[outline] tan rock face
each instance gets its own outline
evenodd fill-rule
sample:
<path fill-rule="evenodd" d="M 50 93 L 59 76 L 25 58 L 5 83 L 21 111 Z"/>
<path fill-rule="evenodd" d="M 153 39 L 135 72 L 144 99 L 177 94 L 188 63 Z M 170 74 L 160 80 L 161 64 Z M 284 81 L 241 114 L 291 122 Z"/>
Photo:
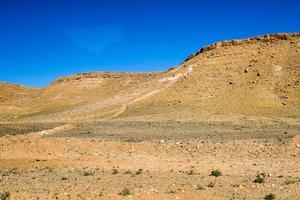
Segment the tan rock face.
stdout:
<path fill-rule="evenodd" d="M 194 54 L 193 54 L 186 59 L 185 61 L 187 61 L 195 56 L 199 55 L 198 54 L 218 48 L 226 46 L 234 46 L 238 45 L 245 44 L 253 43 L 258 41 L 267 42 L 274 42 L 277 40 L 287 40 L 291 38 L 292 37 L 299 37 L 300 35 L 300 33 L 290 33 L 292 34 L 286 33 L 282 33 L 278 34 L 269 34 L 261 36 L 258 36 L 242 40 L 232 40 L 228 41 L 218 42 L 202 48 Z"/>

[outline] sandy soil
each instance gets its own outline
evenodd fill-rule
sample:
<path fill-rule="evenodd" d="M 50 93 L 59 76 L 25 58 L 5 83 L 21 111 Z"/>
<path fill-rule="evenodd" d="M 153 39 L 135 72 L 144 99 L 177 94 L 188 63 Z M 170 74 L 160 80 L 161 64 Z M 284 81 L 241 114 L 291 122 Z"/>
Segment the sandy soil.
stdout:
<path fill-rule="evenodd" d="M 281 124 L 262 124 L 240 125 L 193 123 L 143 123 L 113 122 L 70 125 L 62 126 L 46 131 L 21 135 L 8 135 L 0 137 L 0 163 L 1 175 L 0 184 L 1 192 L 10 191 L 10 199 L 264 199 L 265 195 L 272 193 L 276 195 L 276 199 L 300 199 L 300 154 L 299 135 L 297 137 L 298 126 L 292 126 Z M 216 177 L 211 175 L 212 170 L 219 169 L 223 175 Z M 255 178 L 260 173 L 265 183 L 254 183 Z M 129 189 L 129 195 L 123 189 Z M 249 131 L 254 134 L 249 138 Z M 141 137 L 143 129 L 146 133 Z"/>

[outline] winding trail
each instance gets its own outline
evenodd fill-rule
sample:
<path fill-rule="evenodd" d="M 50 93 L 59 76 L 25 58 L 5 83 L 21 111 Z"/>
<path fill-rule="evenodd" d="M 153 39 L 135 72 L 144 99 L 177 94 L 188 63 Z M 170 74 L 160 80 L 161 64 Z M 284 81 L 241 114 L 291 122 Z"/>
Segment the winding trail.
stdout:
<path fill-rule="evenodd" d="M 187 77 L 188 75 L 192 73 L 193 69 L 191 64 L 186 70 L 184 73 L 177 73 L 176 75 L 168 77 L 164 77 L 164 78 L 158 80 L 158 82 L 163 83 L 161 82 L 167 83 L 165 82 L 169 83 L 167 84 L 163 87 L 159 89 L 154 90 L 146 94 L 142 95 L 131 101 L 127 103 L 122 105 L 115 113 L 110 116 L 96 120 L 98 121 L 102 121 L 116 118 L 120 116 L 127 111 L 128 107 L 129 106 L 135 103 L 145 99 L 162 91 L 170 87 L 183 77 Z M 178 70 L 177 68 L 176 71 Z"/>
<path fill-rule="evenodd" d="M 59 126 L 52 129 L 49 129 L 37 132 L 31 133 L 34 134 L 35 134 L 39 136 L 43 136 L 55 134 L 60 132 L 68 130 L 72 130 L 72 129 L 76 128 L 76 125 L 72 124 L 66 124 Z"/>
<path fill-rule="evenodd" d="M 113 119 L 118 117 L 125 113 L 130 105 L 134 104 L 145 99 L 162 91 L 170 87 L 183 77 L 185 77 L 185 78 L 190 74 L 191 74 L 193 70 L 192 66 L 188 66 L 186 70 L 182 73 L 178 73 L 174 75 L 168 77 L 164 77 L 158 80 L 155 80 L 159 83 L 164 83 L 162 87 L 160 89 L 156 89 L 151 91 L 136 98 L 127 103 L 124 104 L 120 107 L 116 109 L 103 113 L 101 113 L 101 116 L 109 114 L 112 114 L 110 115 L 94 121 L 103 121 Z M 69 130 L 76 128 L 76 125 L 73 123 L 68 123 L 54 128 L 37 132 L 29 133 L 38 136 L 43 136 L 57 134 L 64 131 Z M 175 69 L 176 71 L 179 69 Z"/>

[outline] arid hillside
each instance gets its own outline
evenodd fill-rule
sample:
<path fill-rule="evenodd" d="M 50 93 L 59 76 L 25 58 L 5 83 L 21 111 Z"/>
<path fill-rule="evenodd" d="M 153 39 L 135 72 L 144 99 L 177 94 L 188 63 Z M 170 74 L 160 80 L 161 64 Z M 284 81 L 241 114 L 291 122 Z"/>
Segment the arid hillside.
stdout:
<path fill-rule="evenodd" d="M 278 34 L 276 35 L 268 35 L 242 40 L 220 42 L 204 48 L 195 54 L 189 57 L 180 67 L 185 68 L 191 67 L 193 72 L 182 81 L 179 81 L 166 90 L 131 107 L 123 117 L 136 118 L 155 119 L 194 120 L 205 120 L 209 119 L 216 120 L 233 120 L 239 118 L 288 118 L 299 119 L 300 114 L 300 34 Z"/>
<path fill-rule="evenodd" d="M 5 83 L 1 84 L 1 99 L 0 106 L 4 108 L 0 111 L 3 120 L 10 121 L 60 121 L 70 121 L 109 118 L 116 114 L 123 105 L 136 99 L 142 96 L 153 92 L 175 81 L 158 81 L 163 77 L 169 76 L 173 77 L 174 72 L 170 71 L 166 72 L 154 73 L 85 73 L 58 79 L 48 86 L 40 89 L 30 88 Z"/>
<path fill-rule="evenodd" d="M 1 116 L 3 117 L 11 114 L 15 114 L 23 111 L 28 107 L 33 104 L 33 97 L 38 91 L 38 89 L 25 87 L 23 86 L 5 83 L 0 83 L 0 108 Z"/>
<path fill-rule="evenodd" d="M 201 120 L 233 120 L 246 118 L 263 119 L 283 118 L 288 119 L 300 119 L 300 33 L 294 34 L 279 34 L 260 36 L 243 40 L 238 40 L 219 42 L 201 49 L 189 57 L 179 66 L 164 72 L 154 73 L 86 73 L 60 78 L 45 88 L 37 89 L 1 83 L 0 88 L 0 117 L 2 121 L 58 122 L 81 121 L 93 121 L 117 118 L 125 120 Z"/>

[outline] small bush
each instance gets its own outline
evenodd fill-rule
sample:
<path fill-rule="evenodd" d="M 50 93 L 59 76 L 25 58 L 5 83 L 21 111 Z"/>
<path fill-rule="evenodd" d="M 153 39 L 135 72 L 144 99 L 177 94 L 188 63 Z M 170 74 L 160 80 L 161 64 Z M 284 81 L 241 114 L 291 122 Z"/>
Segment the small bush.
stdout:
<path fill-rule="evenodd" d="M 263 174 L 259 174 L 255 177 L 257 178 L 253 181 L 256 183 L 265 183 L 265 176 Z"/>
<path fill-rule="evenodd" d="M 3 172 L 2 171 L 1 176 L 5 177 L 3 176 L 9 176 L 11 174 L 7 171 Z"/>
<path fill-rule="evenodd" d="M 199 183 L 196 188 L 196 190 L 204 190 L 204 186 L 203 188 Z"/>
<path fill-rule="evenodd" d="M 9 199 L 10 195 L 10 192 L 9 191 L 5 191 L 0 193 L 0 198 L 1 200 L 5 200 Z"/>
<path fill-rule="evenodd" d="M 54 168 L 50 166 L 47 166 L 43 169 L 46 170 L 49 172 L 53 172 L 54 170 Z"/>
<path fill-rule="evenodd" d="M 178 193 L 174 190 L 171 190 L 166 192 L 169 194 L 174 194 Z"/>
<path fill-rule="evenodd" d="M 114 168 L 113 167 L 112 172 L 113 175 L 118 174 L 118 170 Z"/>
<path fill-rule="evenodd" d="M 218 170 L 212 170 L 211 172 L 211 176 L 217 177 L 222 176 L 222 172 L 221 171 L 217 169 Z"/>
<path fill-rule="evenodd" d="M 66 177 L 62 177 L 61 180 L 64 181 L 69 179 Z"/>
<path fill-rule="evenodd" d="M 93 176 L 94 174 L 95 173 L 90 171 L 86 171 L 82 174 L 85 176 Z"/>
<path fill-rule="evenodd" d="M 274 200 L 275 199 L 275 195 L 272 193 L 267 195 L 263 198 L 266 200 Z"/>
<path fill-rule="evenodd" d="M 14 169 L 11 169 L 7 172 L 8 174 L 19 175 L 21 174 L 20 171 L 19 172 L 17 168 L 12 168 Z"/>
<path fill-rule="evenodd" d="M 118 194 L 124 196 L 131 195 L 132 193 L 130 189 L 129 188 L 125 188 Z"/>
<path fill-rule="evenodd" d="M 211 182 L 206 186 L 212 188 L 215 186 L 215 182 Z"/>
<path fill-rule="evenodd" d="M 143 169 L 140 169 L 134 174 L 139 175 L 143 173 Z"/>

